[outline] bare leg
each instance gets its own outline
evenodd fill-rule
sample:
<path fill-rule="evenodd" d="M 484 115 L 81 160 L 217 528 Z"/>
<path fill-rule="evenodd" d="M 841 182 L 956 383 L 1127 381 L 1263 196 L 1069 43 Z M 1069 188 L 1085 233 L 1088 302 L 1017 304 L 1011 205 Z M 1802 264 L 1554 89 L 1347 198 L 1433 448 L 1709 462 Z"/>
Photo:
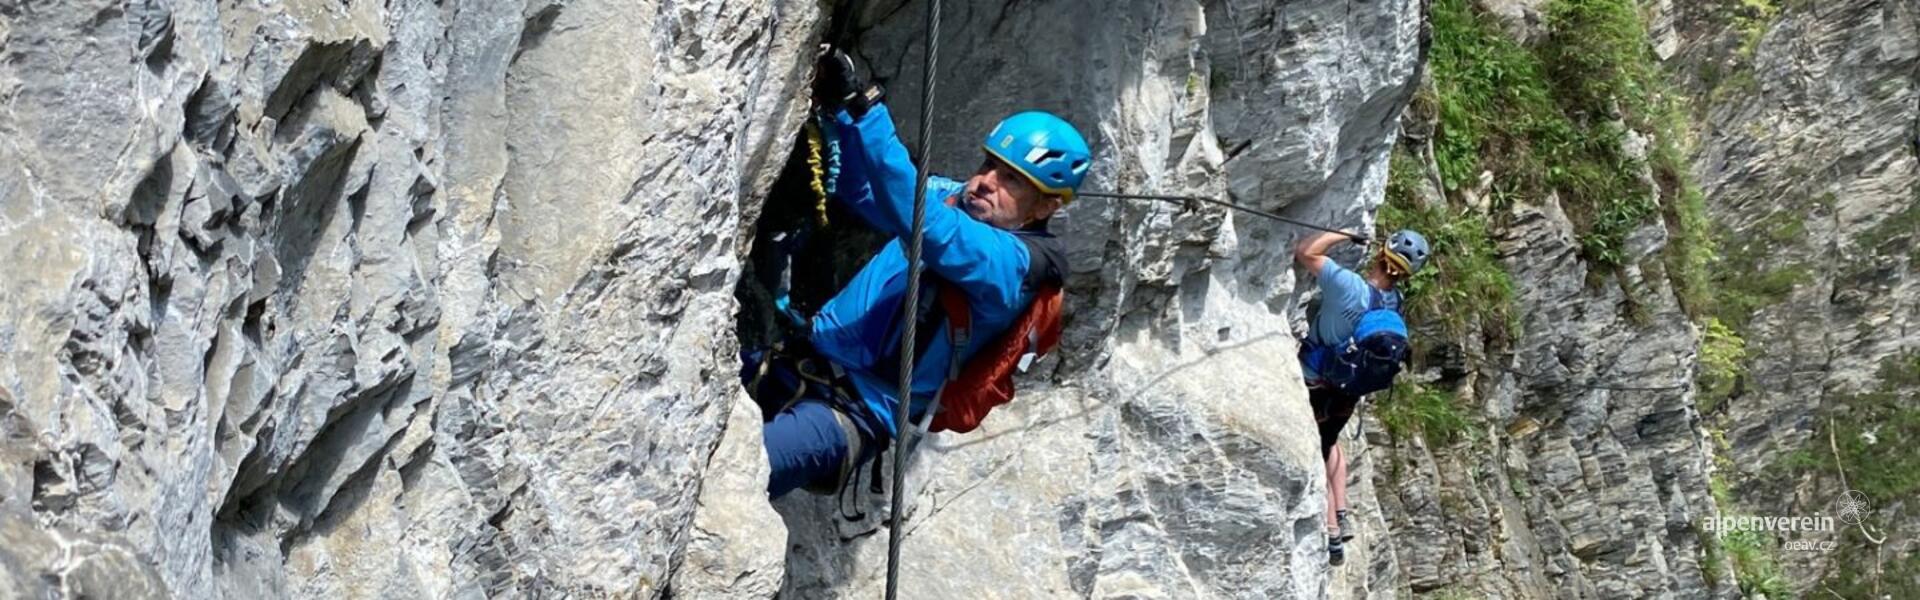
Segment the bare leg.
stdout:
<path fill-rule="evenodd" d="M 1337 512 L 1347 509 L 1347 467 L 1343 450 L 1339 444 L 1335 442 L 1326 462 L 1326 471 L 1329 491 L 1327 499 L 1326 522 L 1329 534 L 1334 535 L 1338 534 Z"/>

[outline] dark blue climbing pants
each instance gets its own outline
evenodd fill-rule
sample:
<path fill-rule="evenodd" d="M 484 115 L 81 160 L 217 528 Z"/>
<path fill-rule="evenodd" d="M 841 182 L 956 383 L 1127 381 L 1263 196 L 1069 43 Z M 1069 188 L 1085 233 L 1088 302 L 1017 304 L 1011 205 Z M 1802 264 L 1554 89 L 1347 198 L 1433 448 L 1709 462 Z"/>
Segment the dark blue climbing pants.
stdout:
<path fill-rule="evenodd" d="M 844 471 L 868 460 L 881 449 L 885 439 L 876 442 L 870 425 L 841 412 L 841 407 L 858 407 L 863 404 L 839 396 L 832 385 L 799 376 L 797 364 L 783 357 L 774 357 L 761 375 L 761 362 L 769 360 L 766 351 L 743 352 L 743 382 L 762 409 L 766 420 L 763 426 L 763 438 L 771 469 L 768 486 L 769 498 L 778 498 L 796 489 L 811 486 L 828 492 L 836 487 Z M 860 455 L 850 462 L 848 454 L 856 447 Z"/>
<path fill-rule="evenodd" d="M 770 498 L 777 498 L 791 491 L 819 481 L 837 480 L 847 458 L 849 447 L 847 437 L 839 418 L 827 403 L 812 399 L 803 399 L 778 413 L 763 425 L 763 435 L 771 469 L 768 492 Z"/>

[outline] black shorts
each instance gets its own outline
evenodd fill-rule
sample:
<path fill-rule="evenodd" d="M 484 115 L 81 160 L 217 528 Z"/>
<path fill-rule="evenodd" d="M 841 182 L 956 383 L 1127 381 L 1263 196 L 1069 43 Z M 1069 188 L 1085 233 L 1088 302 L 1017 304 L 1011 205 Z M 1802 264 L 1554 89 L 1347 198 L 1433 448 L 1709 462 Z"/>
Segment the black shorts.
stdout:
<path fill-rule="evenodd" d="M 1323 457 L 1328 456 L 1341 431 L 1350 420 L 1360 399 L 1330 387 L 1309 388 L 1309 399 L 1314 412 L 1320 435 Z"/>

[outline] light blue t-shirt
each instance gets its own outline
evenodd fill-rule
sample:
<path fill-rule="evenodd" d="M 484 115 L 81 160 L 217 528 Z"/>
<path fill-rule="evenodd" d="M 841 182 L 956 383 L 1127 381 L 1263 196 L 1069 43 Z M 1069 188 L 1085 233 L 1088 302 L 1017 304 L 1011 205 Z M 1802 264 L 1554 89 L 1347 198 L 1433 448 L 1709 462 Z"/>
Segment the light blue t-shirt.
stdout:
<path fill-rule="evenodd" d="M 1372 290 L 1371 285 L 1360 275 L 1329 259 L 1324 262 L 1317 279 L 1321 292 L 1319 308 L 1315 319 L 1311 322 L 1308 335 L 1310 340 L 1324 346 L 1339 346 L 1352 336 L 1355 328 L 1362 316 L 1369 308 Z M 1304 374 L 1308 380 L 1317 379 L 1317 374 L 1311 368 L 1303 365 Z"/>

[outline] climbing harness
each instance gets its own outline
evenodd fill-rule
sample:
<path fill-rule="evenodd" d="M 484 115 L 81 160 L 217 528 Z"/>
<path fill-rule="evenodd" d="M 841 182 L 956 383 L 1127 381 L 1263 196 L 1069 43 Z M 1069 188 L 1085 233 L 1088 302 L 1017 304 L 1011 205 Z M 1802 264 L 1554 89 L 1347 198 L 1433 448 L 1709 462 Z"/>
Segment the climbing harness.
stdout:
<path fill-rule="evenodd" d="M 924 57 L 919 119 L 920 131 L 911 237 L 906 257 L 908 276 L 902 315 L 904 323 L 901 339 L 898 398 L 900 405 L 895 412 L 895 461 L 890 502 L 890 520 L 885 599 L 897 599 L 900 548 L 905 525 L 903 514 L 906 470 L 911 461 L 911 448 L 906 444 L 909 430 L 912 385 L 918 309 L 927 184 L 932 134 L 932 116 L 940 25 L 941 0 L 929 0 L 925 14 L 926 50 Z M 937 412 L 937 394 L 927 414 Z"/>
<path fill-rule="evenodd" d="M 1176 203 L 1195 201 L 1213 204 L 1244 212 L 1269 219 L 1320 231 L 1345 235 L 1353 235 L 1348 232 L 1333 228 L 1282 216 L 1266 211 L 1210 197 L 1196 196 L 1137 194 L 1094 192 L 1081 192 L 1076 195 L 1085 198 L 1094 198 L 1128 200 L 1162 201 Z"/>
<path fill-rule="evenodd" d="M 1349 436 L 1350 440 L 1358 441 L 1364 437 L 1365 427 L 1365 409 L 1372 403 L 1372 393 L 1361 398 L 1357 403 L 1353 414 L 1355 423 L 1353 431 Z M 1392 386 L 1387 389 L 1387 397 L 1383 404 L 1392 405 L 1399 386 Z M 1366 449 L 1362 449 L 1361 456 L 1365 453 Z"/>

